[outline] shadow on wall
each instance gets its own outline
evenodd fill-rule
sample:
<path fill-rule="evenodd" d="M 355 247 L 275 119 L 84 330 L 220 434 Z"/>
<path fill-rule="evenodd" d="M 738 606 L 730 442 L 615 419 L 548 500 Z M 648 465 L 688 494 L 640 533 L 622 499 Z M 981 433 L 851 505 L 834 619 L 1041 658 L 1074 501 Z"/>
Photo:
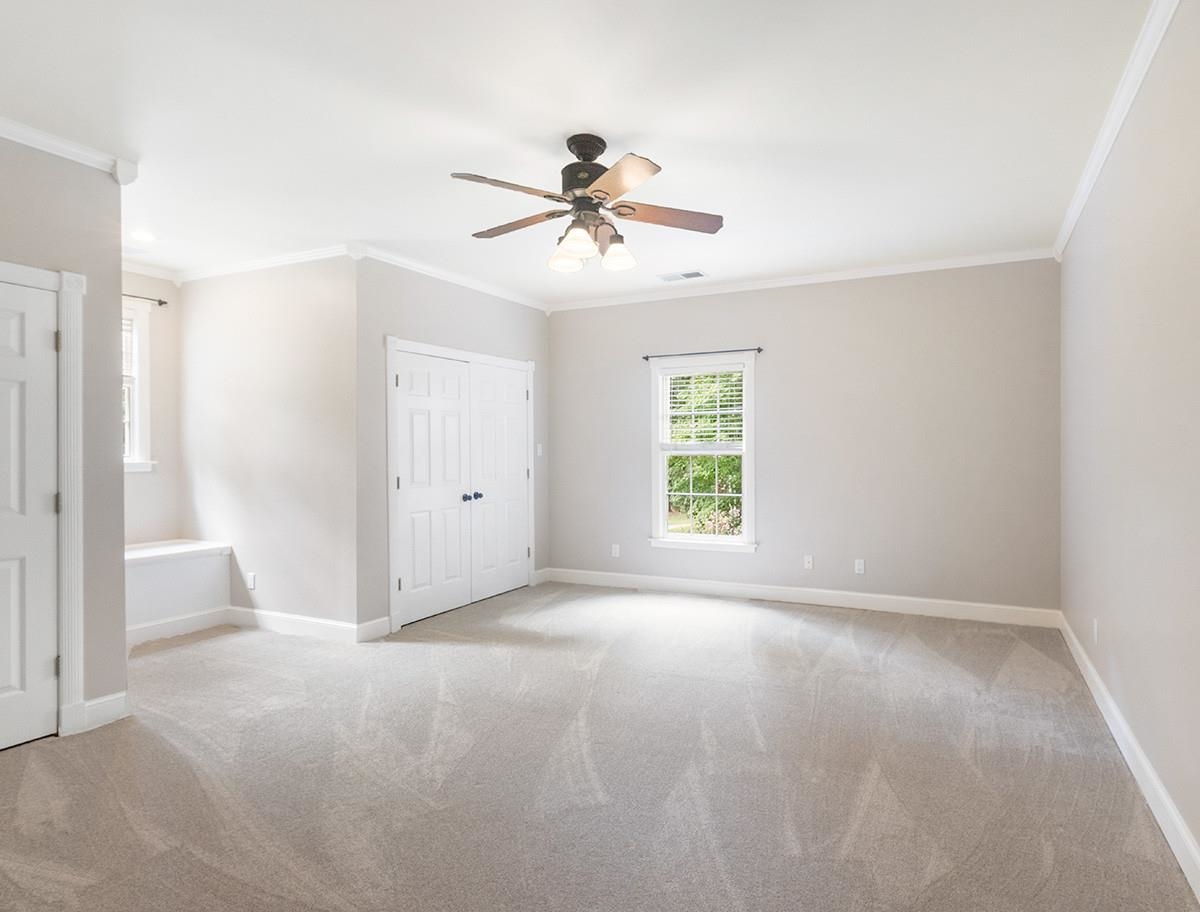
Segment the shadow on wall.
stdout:
<path fill-rule="evenodd" d="M 236 607 L 255 608 L 245 576 L 240 563 L 235 549 L 230 558 L 230 605 Z"/>

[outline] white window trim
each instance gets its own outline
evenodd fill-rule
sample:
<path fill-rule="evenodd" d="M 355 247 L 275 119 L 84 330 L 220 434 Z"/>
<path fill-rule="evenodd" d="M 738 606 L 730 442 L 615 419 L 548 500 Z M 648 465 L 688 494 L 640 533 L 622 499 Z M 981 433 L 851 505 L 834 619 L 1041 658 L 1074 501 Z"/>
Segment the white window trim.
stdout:
<path fill-rule="evenodd" d="M 750 553 L 757 550 L 755 531 L 755 482 L 754 459 L 755 448 L 754 383 L 755 351 L 751 350 L 733 357 L 726 355 L 690 355 L 650 359 L 651 426 L 650 447 L 652 505 L 650 547 L 688 550 Z M 666 531 L 665 501 L 666 497 L 665 462 L 661 445 L 661 433 L 664 418 L 662 386 L 664 377 L 681 373 L 719 372 L 737 370 L 743 372 L 743 417 L 742 484 L 742 534 L 737 537 L 670 533 Z"/>
<path fill-rule="evenodd" d="M 135 400 L 133 404 L 132 428 L 134 455 L 124 460 L 125 472 L 151 472 L 156 464 L 152 459 L 151 450 L 150 327 L 151 302 L 125 297 L 122 301 L 122 319 L 132 319 L 134 326 L 136 374 Z"/>

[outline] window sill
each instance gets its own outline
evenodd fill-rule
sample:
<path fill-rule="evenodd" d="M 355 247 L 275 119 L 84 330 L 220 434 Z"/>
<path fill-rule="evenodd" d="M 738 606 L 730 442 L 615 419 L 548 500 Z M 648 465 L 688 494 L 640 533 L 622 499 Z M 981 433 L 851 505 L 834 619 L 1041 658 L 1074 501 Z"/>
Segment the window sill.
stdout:
<path fill-rule="evenodd" d="M 147 473 L 153 471 L 156 462 L 152 461 L 142 461 L 126 460 L 124 463 L 124 471 L 127 473 Z"/>
<path fill-rule="evenodd" d="M 703 551 L 745 553 L 751 553 L 756 551 L 757 543 L 718 541 L 707 539 L 651 538 L 649 540 L 651 547 L 671 549 Z"/>

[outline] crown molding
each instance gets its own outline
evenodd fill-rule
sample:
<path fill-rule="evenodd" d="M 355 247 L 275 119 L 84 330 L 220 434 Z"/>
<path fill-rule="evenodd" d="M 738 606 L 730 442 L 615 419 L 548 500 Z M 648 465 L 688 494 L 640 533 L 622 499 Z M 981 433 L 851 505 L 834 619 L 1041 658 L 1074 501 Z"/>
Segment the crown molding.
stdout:
<path fill-rule="evenodd" d="M 137 179 L 138 167 L 136 163 L 74 142 L 7 118 L 0 118 L 0 138 L 33 148 L 110 174 L 117 183 L 124 186 Z"/>
<path fill-rule="evenodd" d="M 1054 246 L 1055 256 L 1060 260 L 1104 167 L 1178 7 L 1180 0 L 1152 0 L 1147 17 L 1138 36 L 1068 208 Z"/>
<path fill-rule="evenodd" d="M 675 287 L 661 291 L 551 305 L 548 310 L 551 314 L 562 311 L 652 302 L 808 285 L 982 266 L 1051 259 L 1055 259 L 1054 250 L 1047 248 L 1002 252 L 898 265 L 862 268 L 842 271 L 731 283 L 705 284 L 704 280 L 682 283 L 683 287 Z"/>
<path fill-rule="evenodd" d="M 508 301 L 543 311 L 550 310 L 545 303 L 461 274 L 445 270 L 422 263 L 370 245 L 353 245 L 348 245 L 348 254 L 357 260 L 364 257 L 388 264 L 470 289 Z"/>
<path fill-rule="evenodd" d="M 183 283 L 179 273 L 173 270 L 129 260 L 122 260 L 122 272 L 172 282 L 177 288 Z"/>
<path fill-rule="evenodd" d="M 349 256 L 347 244 L 340 244 L 327 247 L 295 252 L 271 257 L 191 270 L 183 270 L 178 273 L 179 281 L 186 282 L 256 271 L 342 256 Z"/>

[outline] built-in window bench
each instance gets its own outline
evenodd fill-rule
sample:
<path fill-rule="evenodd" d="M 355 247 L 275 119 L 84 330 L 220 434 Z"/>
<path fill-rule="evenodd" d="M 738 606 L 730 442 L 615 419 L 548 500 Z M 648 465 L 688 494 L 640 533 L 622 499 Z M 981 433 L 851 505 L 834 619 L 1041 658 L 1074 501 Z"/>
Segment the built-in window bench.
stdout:
<path fill-rule="evenodd" d="M 131 646 L 151 640 L 178 635 L 227 623 L 230 615 L 230 544 L 218 542 L 189 540 L 170 540 L 127 545 L 125 555 L 127 644 Z"/>

